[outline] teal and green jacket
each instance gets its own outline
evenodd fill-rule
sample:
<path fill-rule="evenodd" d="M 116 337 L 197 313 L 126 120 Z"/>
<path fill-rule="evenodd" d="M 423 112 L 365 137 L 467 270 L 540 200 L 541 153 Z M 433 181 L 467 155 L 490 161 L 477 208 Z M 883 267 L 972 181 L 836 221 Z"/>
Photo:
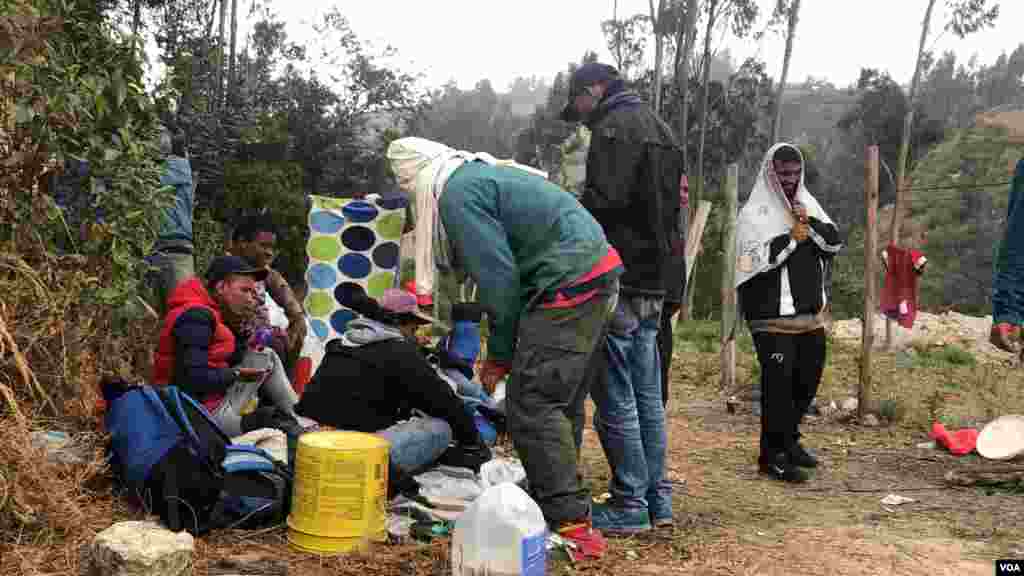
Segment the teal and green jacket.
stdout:
<path fill-rule="evenodd" d="M 535 304 L 538 297 L 568 284 L 591 270 L 610 250 L 603 229 L 574 196 L 545 179 L 511 167 L 492 166 L 483 162 L 470 162 L 457 169 L 449 179 L 438 203 L 439 214 L 453 252 L 453 266 L 470 276 L 478 286 L 480 302 L 493 308 L 494 315 L 490 322 L 489 357 L 501 361 L 512 360 L 519 316 Z"/>

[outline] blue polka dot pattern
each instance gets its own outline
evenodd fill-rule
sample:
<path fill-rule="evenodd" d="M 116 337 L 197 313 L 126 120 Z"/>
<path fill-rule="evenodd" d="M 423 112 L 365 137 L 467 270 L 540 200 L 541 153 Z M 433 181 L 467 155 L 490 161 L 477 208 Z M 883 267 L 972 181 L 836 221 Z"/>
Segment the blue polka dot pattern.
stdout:
<path fill-rule="evenodd" d="M 310 288 L 321 290 L 329 290 L 333 288 L 337 281 L 337 273 L 335 268 L 327 264 L 321 263 L 315 263 L 310 266 L 308 273 L 308 281 Z"/>
<path fill-rule="evenodd" d="M 331 327 L 339 334 L 344 332 L 349 322 L 357 316 L 353 311 L 345 309 L 339 309 L 332 314 L 331 319 Z"/>
<path fill-rule="evenodd" d="M 373 262 L 378 268 L 389 269 L 394 268 L 398 265 L 399 257 L 399 244 L 394 242 L 389 242 L 380 244 L 374 248 L 372 254 Z"/>
<path fill-rule="evenodd" d="M 324 211 L 315 211 L 310 216 L 310 227 L 312 231 L 324 234 L 334 234 L 339 232 L 345 223 L 344 219 L 339 213 Z"/>
<path fill-rule="evenodd" d="M 352 226 L 345 229 L 341 235 L 341 239 L 343 247 L 351 251 L 363 252 L 370 249 L 376 241 L 376 235 L 373 230 L 365 226 Z"/>
<path fill-rule="evenodd" d="M 338 269 L 343 276 L 354 279 L 362 279 L 369 276 L 372 266 L 370 259 L 359 253 L 352 252 L 341 257 L 338 263 Z"/>
<path fill-rule="evenodd" d="M 367 202 L 361 201 L 354 201 L 347 204 L 342 210 L 343 215 L 350 221 L 356 223 L 367 223 L 373 221 L 379 213 L 379 210 Z"/>
<path fill-rule="evenodd" d="M 338 304 L 345 306 L 351 301 L 353 295 L 361 291 L 365 291 L 365 289 L 360 283 L 352 282 L 343 282 L 334 287 L 334 296 Z"/>
<path fill-rule="evenodd" d="M 306 309 L 310 319 L 311 330 L 323 343 L 337 338 L 356 314 L 345 305 L 356 290 L 379 295 L 384 288 L 393 286 L 399 274 L 400 258 L 398 240 L 405 223 L 407 199 L 400 196 L 387 199 L 371 196 L 361 200 L 354 200 L 312 195 L 308 220 L 309 236 L 307 251 L 309 262 L 306 277 L 310 290 L 306 300 Z"/>
<path fill-rule="evenodd" d="M 327 339 L 330 334 L 330 330 L 327 324 L 323 321 L 319 319 L 311 319 L 310 325 L 316 337 L 323 341 L 327 340 Z"/>
<path fill-rule="evenodd" d="M 387 210 L 391 210 L 404 209 L 407 203 L 406 198 L 398 196 L 385 198 L 378 202 L 378 206 L 382 209 Z"/>

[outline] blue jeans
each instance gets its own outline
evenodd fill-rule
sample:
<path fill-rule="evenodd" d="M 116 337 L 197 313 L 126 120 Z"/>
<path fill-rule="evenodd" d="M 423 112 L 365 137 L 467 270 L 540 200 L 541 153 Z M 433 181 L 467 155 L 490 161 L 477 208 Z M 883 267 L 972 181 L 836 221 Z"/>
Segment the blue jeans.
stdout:
<path fill-rule="evenodd" d="M 452 430 L 448 423 L 441 419 L 430 417 L 415 417 L 409 420 L 397 423 L 375 434 L 390 442 L 389 458 L 392 465 L 402 474 L 413 474 L 436 462 L 451 444 L 453 437 Z"/>
<path fill-rule="evenodd" d="M 671 517 L 671 486 L 665 478 L 667 436 L 661 386 L 661 370 L 657 339 L 663 302 L 661 298 L 640 296 L 621 296 L 609 324 L 604 349 L 607 372 L 597 379 L 590 393 L 597 407 L 594 417 L 594 424 L 612 470 L 611 491 L 614 506 L 625 508 L 645 508 L 655 518 Z"/>

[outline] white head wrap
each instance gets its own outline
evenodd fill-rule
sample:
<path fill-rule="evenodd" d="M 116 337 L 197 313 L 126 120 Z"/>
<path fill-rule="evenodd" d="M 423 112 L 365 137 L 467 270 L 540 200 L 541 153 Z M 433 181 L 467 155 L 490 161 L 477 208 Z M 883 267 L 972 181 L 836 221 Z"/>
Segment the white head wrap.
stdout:
<path fill-rule="evenodd" d="M 416 294 L 429 294 L 433 292 L 435 267 L 445 271 L 454 267 L 453 254 L 438 214 L 437 203 L 449 178 L 463 163 L 471 161 L 482 161 L 489 164 L 516 167 L 546 178 L 547 173 L 507 160 L 498 160 L 489 154 L 459 151 L 440 143 L 417 137 L 406 137 L 392 141 L 387 150 L 386 156 L 398 180 L 400 188 L 413 196 L 414 215 L 416 220 L 414 232 L 415 236 Z"/>
<path fill-rule="evenodd" d="M 793 204 L 799 204 L 805 208 L 808 216 L 830 224 L 834 223 L 804 185 L 805 170 L 801 169 L 801 178 L 793 203 L 787 198 L 775 174 L 772 159 L 779 148 L 788 147 L 794 149 L 800 157 L 801 167 L 805 166 L 803 155 L 796 146 L 786 143 L 780 143 L 773 146 L 765 155 L 754 186 L 748 199 L 741 209 L 737 221 L 735 286 L 738 287 L 751 278 L 770 268 L 769 255 L 769 243 L 777 236 L 788 233 L 794 225 Z"/>

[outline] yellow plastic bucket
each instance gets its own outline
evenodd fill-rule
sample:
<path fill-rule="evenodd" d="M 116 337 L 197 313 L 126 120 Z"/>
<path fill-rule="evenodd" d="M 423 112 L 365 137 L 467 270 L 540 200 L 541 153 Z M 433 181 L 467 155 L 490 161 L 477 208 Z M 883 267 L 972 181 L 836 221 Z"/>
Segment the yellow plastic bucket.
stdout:
<path fill-rule="evenodd" d="M 289 529 L 288 540 L 298 549 L 325 554 L 337 554 L 365 548 L 370 540 L 384 541 L 386 537 L 386 495 L 388 480 L 388 460 L 389 442 L 377 436 L 358 432 L 325 431 L 303 434 L 298 440 L 291 509 L 287 521 Z"/>

